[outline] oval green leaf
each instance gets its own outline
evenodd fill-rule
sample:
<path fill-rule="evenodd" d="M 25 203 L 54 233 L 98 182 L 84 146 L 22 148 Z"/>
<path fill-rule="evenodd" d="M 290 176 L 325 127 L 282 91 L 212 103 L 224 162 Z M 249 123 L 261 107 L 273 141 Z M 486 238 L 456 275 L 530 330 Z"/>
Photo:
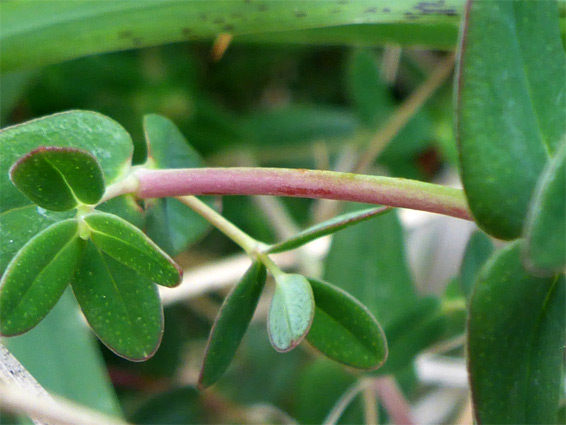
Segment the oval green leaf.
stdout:
<path fill-rule="evenodd" d="M 72 148 L 46 147 L 40 147 L 30 152 L 17 161 L 10 170 L 10 177 L 15 186 L 34 203 L 46 209 L 56 211 L 64 211 L 72 209 L 81 204 L 95 204 L 103 197 L 105 186 L 102 171 L 95 157 L 86 151 Z"/>
<path fill-rule="evenodd" d="M 512 239 L 520 236 L 535 186 L 548 158 L 555 150 L 566 129 L 564 97 L 566 99 L 566 63 L 559 29 L 557 4 L 553 1 L 477 1 L 471 1 L 464 27 L 458 82 L 458 100 L 457 111 L 461 174 L 465 190 L 471 210 L 479 225 L 489 234 L 502 239 Z"/>
<path fill-rule="evenodd" d="M 17 253 L 8 266 L 0 282 L 0 335 L 9 336 L 24 333 L 38 324 L 55 305 L 69 283 L 83 252 L 84 242 L 78 235 L 78 220 L 70 219 L 52 225 L 35 236 Z"/>
<path fill-rule="evenodd" d="M 154 354 L 160 343 L 163 330 L 163 313 L 156 286 L 147 278 L 140 275 L 104 253 L 93 242 L 88 241 L 85 253 L 71 284 L 74 293 L 88 322 L 101 341 L 118 355 L 133 361 L 146 360 Z"/>
<path fill-rule="evenodd" d="M 392 209 L 388 207 L 381 207 L 377 208 L 371 208 L 344 214 L 318 224 L 302 231 L 293 237 L 272 246 L 265 253 L 278 253 L 291 250 L 299 247 L 315 239 L 337 232 L 350 226 L 380 215 Z"/>
<path fill-rule="evenodd" d="M 549 274 L 563 272 L 566 266 L 566 142 L 561 147 L 553 159 L 549 162 L 545 171 L 541 176 L 529 213 L 526 229 L 523 260 L 528 269 L 538 274 Z"/>
<path fill-rule="evenodd" d="M 268 331 L 270 340 L 273 347 L 280 352 L 286 352 L 292 350 L 304 339 L 310 328 L 313 320 L 315 307 L 313 291 L 309 282 L 304 276 L 297 274 L 282 274 L 275 277 L 276 281 L 276 287 L 271 304 L 268 317 Z"/>
<path fill-rule="evenodd" d="M 82 217 L 89 229 L 91 239 L 101 251 L 140 274 L 163 286 L 173 287 L 181 283 L 182 269 L 163 251 L 140 230 L 133 225 L 121 218 L 111 214 L 99 212 L 95 212 Z"/>
<path fill-rule="evenodd" d="M 520 242 L 517 241 L 494 255 L 483 268 L 476 283 L 470 306 L 468 329 L 468 366 L 477 423 L 492 424 L 529 424 L 556 423 L 557 414 L 563 380 L 562 368 L 563 364 L 565 331 L 564 320 L 566 313 L 565 281 L 563 277 L 537 278 L 525 272 L 520 260 Z"/>
<path fill-rule="evenodd" d="M 18 207 L 29 205 L 30 201 L 10 182 L 9 171 L 10 167 L 21 157 L 34 149 L 43 146 L 52 146 L 82 149 L 95 156 L 103 171 L 106 184 L 114 183 L 127 173 L 131 164 L 133 146 L 130 136 L 123 127 L 113 120 L 103 115 L 88 111 L 70 111 L 45 117 L 4 129 L 0 131 L 0 144 L 2 155 L 0 155 L 0 212 L 6 211 Z"/>
<path fill-rule="evenodd" d="M 167 198 L 153 199 L 146 203 L 147 233 L 158 245 L 171 255 L 175 255 L 185 250 L 192 243 L 196 242 L 210 227 L 209 223 L 190 208 L 175 199 Z M 203 166 L 203 161 L 197 151 L 193 149 L 172 121 L 159 115 L 152 114 L 144 116 L 144 127 L 149 159 L 148 164 L 157 168 L 194 168 Z M 204 201 L 212 207 L 213 200 L 209 197 Z"/>
<path fill-rule="evenodd" d="M 325 355 L 330 358 L 351 367 L 368 370 L 375 369 L 381 366 L 387 357 L 387 343 L 382 328 L 369 310 L 353 297 L 342 290 L 328 283 L 313 279 L 309 279 L 315 299 L 315 312 L 313 322 L 307 337 L 308 341 Z"/>
<path fill-rule="evenodd" d="M 208 341 L 199 380 L 199 387 L 205 388 L 215 383 L 222 375 L 228 367 L 250 323 L 266 281 L 266 272 L 264 264 L 255 261 L 237 285 L 226 298 L 212 328 Z"/>

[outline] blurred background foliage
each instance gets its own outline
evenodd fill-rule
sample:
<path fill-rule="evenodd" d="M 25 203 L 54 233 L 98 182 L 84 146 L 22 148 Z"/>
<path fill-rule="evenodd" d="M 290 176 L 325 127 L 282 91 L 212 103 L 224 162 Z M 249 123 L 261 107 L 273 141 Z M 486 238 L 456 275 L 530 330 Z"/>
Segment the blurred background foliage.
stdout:
<path fill-rule="evenodd" d="M 132 135 L 135 145 L 135 162 L 142 163 L 146 157 L 141 118 L 147 113 L 158 113 L 172 119 L 209 166 L 260 165 L 328 169 L 339 168 L 361 152 L 404 100 L 420 85 L 448 53 L 441 51 L 407 49 L 392 45 L 376 48 L 288 44 L 234 43 L 219 60 L 212 60 L 211 42 L 189 42 L 85 57 L 35 70 L 2 75 L 0 90 L 2 127 L 69 109 L 87 109 L 104 113 L 122 124 Z M 97 349 L 82 356 L 80 344 L 67 358 L 61 357 L 75 336 L 59 333 L 60 324 L 46 332 L 46 322 L 28 335 L 10 339 L 10 349 L 48 389 L 109 413 L 123 412 L 126 418 L 136 423 L 288 423 L 321 423 L 346 391 L 363 376 L 394 375 L 409 401 L 421 400 L 438 386 L 420 380 L 415 368 L 415 357 L 436 343 L 464 334 L 465 299 L 459 276 L 459 256 L 440 259 L 429 251 L 427 265 L 417 263 L 407 224 L 394 212 L 341 232 L 334 237 L 327 259 L 313 270 L 358 298 L 380 319 L 389 340 L 390 359 L 381 370 L 361 375 L 322 358 L 304 343 L 291 353 L 277 354 L 269 344 L 265 328 L 265 299 L 226 376 L 213 388 L 199 394 L 194 388 L 208 332 L 226 291 L 213 292 L 165 307 L 165 333 L 161 347 L 153 359 L 143 363 L 129 363 L 100 346 L 103 357 L 97 358 Z M 449 78 L 395 137 L 366 172 L 438 182 L 457 166 L 452 126 L 452 90 Z M 262 204 L 246 197 L 224 197 L 221 213 L 253 236 L 270 243 L 281 237 L 276 225 Z M 238 253 L 235 246 L 214 229 L 177 258 L 187 269 Z M 281 205 L 299 229 L 320 219 L 321 203 L 302 199 L 283 199 Z M 359 394 L 342 414 L 339 423 L 364 423 L 368 401 Z M 479 267 L 492 246 L 476 243 L 467 256 L 466 277 Z M 61 343 L 66 349 L 37 358 L 37 344 L 25 342 L 41 334 L 47 347 Z M 447 270 L 434 284 L 422 277 L 425 267 Z M 445 424 L 455 420 L 456 408 L 441 418 Z M 42 376 L 42 368 L 58 369 L 49 376 Z M 456 358 L 462 357 L 462 346 L 451 351 Z M 98 395 L 85 392 L 90 381 Z M 73 375 L 77 387 L 63 383 Z M 388 421 L 384 409 L 380 409 L 380 422 Z M 341 205 L 333 211 L 357 207 Z M 462 252 L 466 237 L 455 251 Z M 465 403 L 465 391 L 456 402 Z M 81 370 L 69 371 L 69 363 Z M 59 305 L 47 320 L 58 314 Z M 89 345 L 95 340 L 83 335 Z M 73 302 L 68 296 L 59 303 Z"/>

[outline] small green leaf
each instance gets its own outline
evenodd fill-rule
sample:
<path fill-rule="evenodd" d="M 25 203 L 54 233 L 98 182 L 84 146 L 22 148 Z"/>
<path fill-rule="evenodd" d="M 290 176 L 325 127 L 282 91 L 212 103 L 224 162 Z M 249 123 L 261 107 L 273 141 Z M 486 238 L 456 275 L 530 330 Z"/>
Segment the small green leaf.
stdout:
<path fill-rule="evenodd" d="M 565 132 L 566 62 L 560 34 L 558 9 L 555 1 L 476 1 L 470 2 L 463 33 L 458 88 L 457 114 L 461 172 L 464 187 L 471 210 L 479 225 L 489 234 L 501 239 L 513 239 L 520 236 L 536 184 L 549 156 L 553 154 Z"/>
<path fill-rule="evenodd" d="M 31 204 L 29 200 L 11 183 L 9 176 L 9 169 L 19 158 L 36 148 L 44 146 L 53 146 L 83 149 L 96 157 L 103 171 L 105 181 L 107 185 L 114 183 L 127 173 L 131 164 L 133 145 L 130 137 L 123 127 L 113 120 L 103 115 L 88 111 L 70 111 L 45 117 L 0 130 L 0 144 L 2 155 L 0 155 L 0 212 Z"/>
<path fill-rule="evenodd" d="M 181 284 L 182 269 L 140 230 L 125 220 L 111 214 L 95 212 L 82 217 L 90 232 L 90 238 L 99 249 L 122 264 L 134 270 L 138 273 L 161 285 L 171 287 Z"/>
<path fill-rule="evenodd" d="M 525 234 L 524 255 L 523 260 L 528 269 L 538 274 L 543 273 L 552 274 L 564 271 L 566 264 L 566 143 L 563 143 L 553 159 L 548 164 L 539 181 L 530 209 Z"/>
<path fill-rule="evenodd" d="M 563 371 L 566 305 L 565 281 L 563 277 L 537 278 L 525 272 L 520 260 L 520 240 L 497 252 L 486 264 L 479 275 L 471 301 L 468 326 L 468 362 L 473 402 L 478 423 L 491 424 L 532 424 L 555 423 L 563 382 Z"/>
<path fill-rule="evenodd" d="M 162 198 L 164 199 L 153 199 L 146 202 L 147 234 L 161 247 L 172 256 L 184 251 L 192 243 L 199 239 L 210 227 L 209 223 L 190 208 L 175 199 Z M 149 163 L 157 168 L 188 168 L 203 167 L 203 162 L 198 153 L 190 145 L 172 121 L 158 115 L 151 114 L 144 116 L 144 125 L 145 135 L 148 147 Z M 212 206 L 213 201 L 208 196 L 205 202 Z"/>
<path fill-rule="evenodd" d="M 465 251 L 460 270 L 460 283 L 462 291 L 468 300 L 471 296 L 473 291 L 473 286 L 476 280 L 478 272 L 494 251 L 494 247 L 490 238 L 484 233 L 480 231 L 476 231 L 471 236 Z"/>
<path fill-rule="evenodd" d="M 230 293 L 225 300 L 212 328 L 208 341 L 199 380 L 199 387 L 204 388 L 215 383 L 222 375 L 229 365 L 250 323 L 266 281 L 266 274 L 265 265 L 255 261 L 238 284 Z"/>
<path fill-rule="evenodd" d="M 382 365 L 387 356 L 387 343 L 382 329 L 372 314 L 356 299 L 342 290 L 319 280 L 309 279 L 315 299 L 315 314 L 311 328 L 307 336 L 307 340 L 325 355 L 345 365 L 360 369 L 375 369 Z"/>
<path fill-rule="evenodd" d="M 291 250 L 301 246 L 311 241 L 324 236 L 335 233 L 350 226 L 380 215 L 392 209 L 388 207 L 378 207 L 344 214 L 318 224 L 302 231 L 296 235 L 289 239 L 271 246 L 266 252 L 269 253 L 278 253 Z"/>
<path fill-rule="evenodd" d="M 62 211 L 73 209 L 79 204 L 95 204 L 103 197 L 105 186 L 102 171 L 95 157 L 86 151 L 73 148 L 41 147 L 30 152 L 18 160 L 10 170 L 10 177 L 15 186 L 32 201 L 39 206 L 49 210 Z"/>
<path fill-rule="evenodd" d="M 272 300 L 268 318 L 268 328 L 270 340 L 273 346 L 277 351 L 284 352 L 289 351 L 296 347 L 306 335 L 313 321 L 315 307 L 313 291 L 309 282 L 304 276 L 297 274 L 282 274 L 275 277 L 276 281 L 276 288 Z"/>
<path fill-rule="evenodd" d="M 20 334 L 36 326 L 55 305 L 70 281 L 82 254 L 84 247 L 84 241 L 78 237 L 78 220 L 70 219 L 52 225 L 35 236 L 17 253 L 8 266 L 0 282 L 0 334 L 7 336 Z"/>
<path fill-rule="evenodd" d="M 163 313 L 156 286 L 147 278 L 140 275 L 107 255 L 93 243 L 88 241 L 85 253 L 71 284 L 74 293 L 88 322 L 100 340 L 118 355 L 134 361 L 142 361 L 152 356 L 159 346 L 163 330 Z"/>

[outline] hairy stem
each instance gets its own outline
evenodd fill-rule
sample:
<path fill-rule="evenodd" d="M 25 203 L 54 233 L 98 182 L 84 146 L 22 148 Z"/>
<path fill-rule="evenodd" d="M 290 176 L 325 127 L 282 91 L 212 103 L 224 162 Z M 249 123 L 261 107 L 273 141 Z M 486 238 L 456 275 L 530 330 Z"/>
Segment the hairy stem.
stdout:
<path fill-rule="evenodd" d="M 341 200 L 383 205 L 421 210 L 471 220 L 471 216 L 462 190 L 413 180 L 326 171 L 297 169 L 236 167 L 234 168 L 201 168 L 160 170 L 138 169 L 135 174 L 138 180 L 137 195 L 142 198 L 194 195 L 268 195 Z"/>

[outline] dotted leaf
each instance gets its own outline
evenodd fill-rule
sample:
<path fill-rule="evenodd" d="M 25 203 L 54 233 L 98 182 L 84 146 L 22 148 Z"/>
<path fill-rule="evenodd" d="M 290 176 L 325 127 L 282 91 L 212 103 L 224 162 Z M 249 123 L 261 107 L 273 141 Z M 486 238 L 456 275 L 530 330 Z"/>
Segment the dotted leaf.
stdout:
<path fill-rule="evenodd" d="M 52 225 L 38 234 L 26 243 L 9 264 L 0 282 L 0 333 L 5 336 L 17 335 L 26 332 L 38 324 L 55 305 L 69 283 L 84 250 L 84 240 L 80 239 L 78 230 L 79 225 L 77 220 L 69 219 Z"/>
<path fill-rule="evenodd" d="M 141 276 L 134 271 L 107 255 L 91 241 L 88 241 L 84 255 L 71 284 L 72 289 L 89 324 L 101 341 L 117 354 L 130 360 L 137 361 L 146 360 L 154 354 L 160 344 L 163 330 L 163 313 L 157 289 L 149 278 Z"/>
<path fill-rule="evenodd" d="M 91 240 L 101 251 L 127 267 L 161 285 L 171 287 L 181 284 L 182 269 L 163 251 L 140 230 L 125 220 L 111 214 L 99 212 L 94 212 L 82 217 L 89 229 Z"/>
<path fill-rule="evenodd" d="M 95 157 L 86 151 L 72 148 L 48 147 L 40 147 L 30 152 L 18 160 L 10 170 L 10 177 L 15 186 L 33 202 L 43 208 L 55 211 L 64 211 L 72 209 L 81 204 L 95 204 L 102 198 L 105 188 L 103 173 Z"/>

